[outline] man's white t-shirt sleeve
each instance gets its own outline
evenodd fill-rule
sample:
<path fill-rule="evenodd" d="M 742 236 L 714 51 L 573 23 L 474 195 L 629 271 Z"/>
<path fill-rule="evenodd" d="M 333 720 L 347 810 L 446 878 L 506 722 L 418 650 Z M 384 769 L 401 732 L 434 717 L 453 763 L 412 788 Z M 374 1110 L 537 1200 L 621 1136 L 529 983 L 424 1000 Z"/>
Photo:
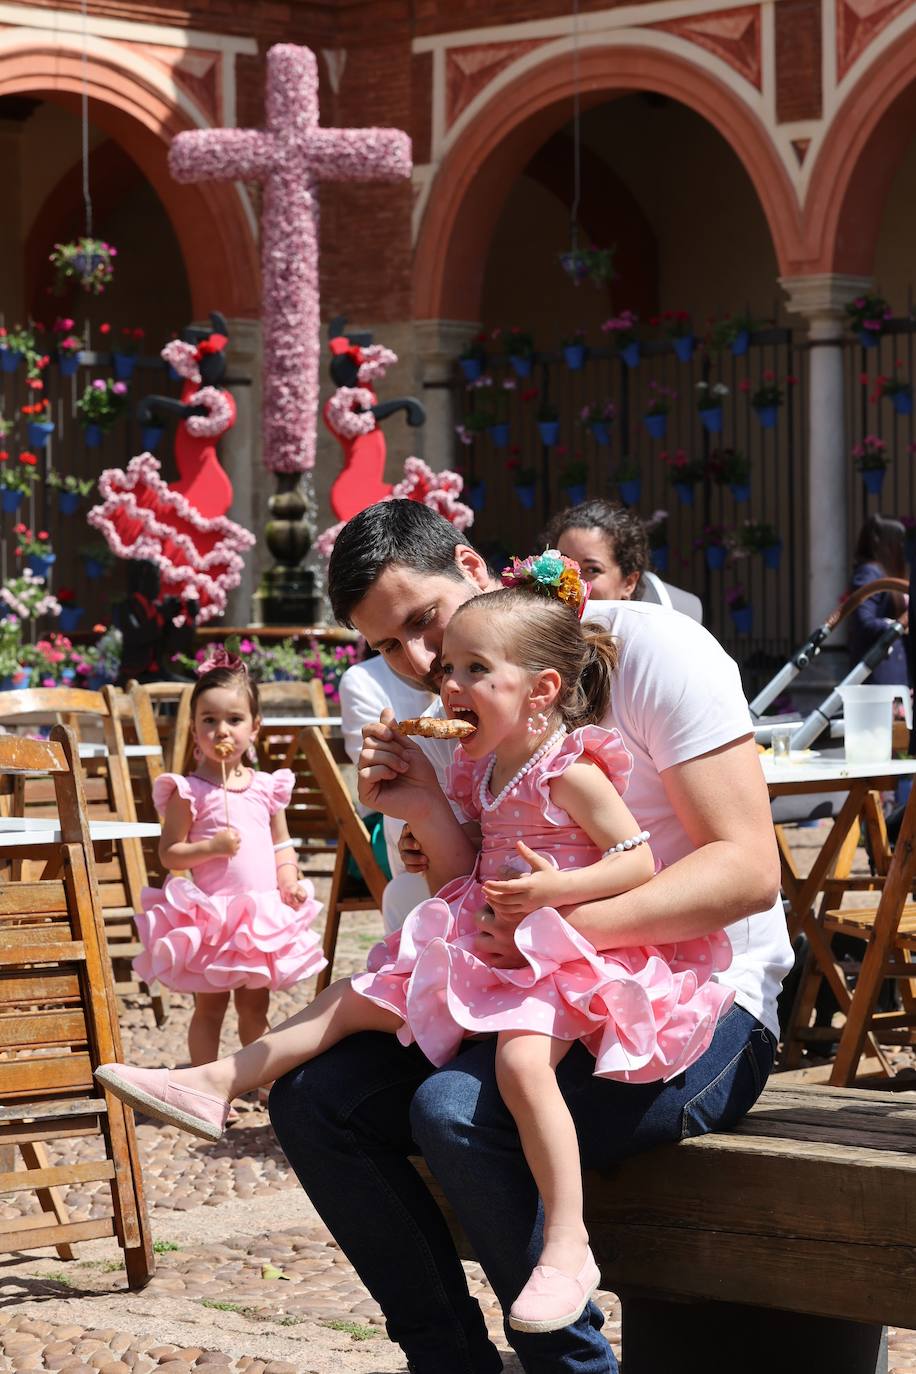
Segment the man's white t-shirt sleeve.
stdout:
<path fill-rule="evenodd" d="M 362 726 L 379 720 L 382 710 L 391 704 L 385 692 L 375 678 L 365 671 L 354 671 L 350 669 L 342 675 L 340 686 L 340 698 L 342 730 L 346 752 L 353 765 L 357 767 L 362 744 Z"/>

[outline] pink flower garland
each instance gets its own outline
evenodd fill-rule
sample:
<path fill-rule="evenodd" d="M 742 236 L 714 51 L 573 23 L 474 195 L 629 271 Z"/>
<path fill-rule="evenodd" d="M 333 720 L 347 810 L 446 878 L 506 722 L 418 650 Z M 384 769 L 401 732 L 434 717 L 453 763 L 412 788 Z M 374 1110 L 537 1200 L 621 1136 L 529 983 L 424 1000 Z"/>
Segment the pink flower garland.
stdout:
<path fill-rule="evenodd" d="M 200 384 L 201 378 L 198 363 L 196 345 L 180 339 L 172 339 L 160 350 L 160 356 L 180 377 Z"/>
<path fill-rule="evenodd" d="M 464 481 L 460 474 L 452 470 L 434 471 L 422 459 L 412 456 L 404 461 L 404 477 L 384 500 L 407 499 L 419 501 L 435 510 L 462 531 L 470 527 L 475 519 L 471 508 L 457 499 L 463 490 Z M 315 541 L 314 548 L 321 557 L 329 558 L 338 535 L 346 522 L 341 522 L 321 532 Z"/>
<path fill-rule="evenodd" d="M 363 387 L 352 388 L 340 386 L 328 400 L 325 410 L 325 418 L 329 427 L 335 434 L 348 439 L 369 433 L 376 428 L 376 420 L 371 408 L 376 398 L 371 391 Z"/>
<path fill-rule="evenodd" d="M 218 437 L 227 431 L 234 424 L 235 414 L 226 392 L 211 386 L 201 388 L 190 396 L 187 403 L 192 406 L 203 405 L 208 407 L 210 413 L 205 416 L 189 416 L 185 422 L 188 432 L 195 437 Z"/>
<path fill-rule="evenodd" d="M 262 238 L 262 305 L 264 336 L 263 432 L 265 465 L 274 472 L 298 473 L 314 467 L 319 396 L 320 318 L 317 197 L 321 181 L 394 181 L 411 176 L 410 140 L 402 130 L 370 128 L 340 129 L 319 127 L 317 64 L 314 54 L 307 48 L 281 43 L 267 51 L 266 129 L 219 129 L 182 132 L 173 141 L 169 160 L 172 173 L 182 183 L 209 180 L 254 180 L 263 183 Z"/>
<path fill-rule="evenodd" d="M 396 365 L 399 357 L 391 350 L 381 345 L 370 345 L 361 349 L 363 360 L 358 370 L 357 379 L 361 385 L 368 386 L 385 376 L 388 368 Z"/>

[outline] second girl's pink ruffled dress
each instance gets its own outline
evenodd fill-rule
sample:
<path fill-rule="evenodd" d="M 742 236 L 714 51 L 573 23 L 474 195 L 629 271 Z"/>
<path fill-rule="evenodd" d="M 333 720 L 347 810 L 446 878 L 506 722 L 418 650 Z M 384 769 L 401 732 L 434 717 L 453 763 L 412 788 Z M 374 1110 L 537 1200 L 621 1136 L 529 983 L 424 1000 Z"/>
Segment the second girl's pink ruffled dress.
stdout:
<path fill-rule="evenodd" d="M 663 946 L 644 945 L 599 952 L 551 907 L 532 912 L 517 926 L 515 942 L 524 962 L 517 968 L 495 968 L 476 952 L 475 914 L 486 904 L 480 884 L 511 869 L 527 871 L 515 847 L 519 837 L 533 850 L 551 857 L 559 869 L 584 867 L 601 856 L 587 835 L 550 798 L 550 781 L 586 755 L 599 765 L 622 793 L 633 762 L 617 731 L 590 726 L 572 731 L 536 764 L 492 812 L 482 809 L 478 792 L 489 759 L 471 761 L 458 749 L 447 787 L 469 818 L 480 818 L 483 840 L 474 874 L 452 882 L 410 913 L 401 931 L 393 933 L 370 952 L 367 972 L 352 979 L 355 990 L 405 1019 L 398 1036 L 405 1045 L 415 1041 L 434 1065 L 452 1059 L 465 1035 L 524 1028 L 564 1040 L 581 1040 L 596 1058 L 596 1075 L 635 1083 L 671 1079 L 697 1060 L 710 1044 L 717 1021 L 733 1000 L 733 991 L 719 985 L 713 976 L 731 963 L 732 947 L 725 933 Z"/>
<path fill-rule="evenodd" d="M 134 960 L 134 968 L 143 981 L 157 980 L 175 991 L 208 993 L 240 988 L 285 988 L 316 973 L 326 964 L 317 935 L 310 929 L 320 909 L 309 881 L 307 899 L 297 910 L 282 902 L 276 883 L 276 866 L 269 820 L 290 802 L 295 777 L 289 769 L 271 773 L 255 772 L 246 790 L 228 792 L 230 824 L 239 832 L 241 844 L 235 856 L 219 856 L 194 867 L 191 877 L 170 876 L 162 889 L 145 888 L 136 921 L 144 952 Z M 192 817 L 188 840 L 204 840 L 226 826 L 226 803 L 222 786 L 191 775 L 164 774 L 154 782 L 153 801 L 161 815 L 175 790 L 190 803 Z"/>

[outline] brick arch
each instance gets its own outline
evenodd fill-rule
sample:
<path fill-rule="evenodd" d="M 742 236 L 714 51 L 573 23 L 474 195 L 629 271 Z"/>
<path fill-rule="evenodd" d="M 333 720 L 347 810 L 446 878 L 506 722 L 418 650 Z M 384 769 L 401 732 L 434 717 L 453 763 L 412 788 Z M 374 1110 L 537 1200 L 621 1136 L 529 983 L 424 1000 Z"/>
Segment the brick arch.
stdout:
<path fill-rule="evenodd" d="M 802 273 L 843 273 L 860 276 L 871 276 L 880 228 L 889 190 L 916 127 L 916 30 L 911 28 L 895 43 L 881 52 L 851 89 L 835 113 L 812 170 L 804 211 L 805 232 L 804 255 L 795 271 Z"/>
<path fill-rule="evenodd" d="M 92 123 L 120 145 L 141 170 L 163 204 L 177 236 L 190 285 L 193 314 L 203 318 L 215 307 L 230 317 L 255 317 L 260 312 L 257 248 L 238 193 L 232 184 L 210 183 L 206 187 L 177 185 L 167 169 L 168 149 L 174 134 L 200 124 L 189 101 L 171 100 L 160 84 L 143 73 L 152 65 L 141 61 L 119 63 L 115 44 L 99 44 L 110 53 L 89 53 L 86 71 Z M 27 45 L 0 48 L 0 95 L 26 94 L 64 105 L 78 115 L 83 78 L 81 54 L 54 37 L 31 39 Z"/>
<path fill-rule="evenodd" d="M 561 52 L 527 69 L 523 75 L 501 87 L 461 133 L 436 172 L 421 224 L 414 261 L 414 311 L 418 318 L 477 319 L 487 249 L 507 191 L 537 151 L 568 120 L 574 85 L 569 53 Z M 647 90 L 664 94 L 692 108 L 716 128 L 734 150 L 752 181 L 768 224 L 781 271 L 785 272 L 797 251 L 801 223 L 796 198 L 785 168 L 765 129 L 748 105 L 723 81 L 676 54 L 640 45 L 606 45 L 582 49 L 578 61 L 582 107 L 603 103 L 615 95 Z"/>

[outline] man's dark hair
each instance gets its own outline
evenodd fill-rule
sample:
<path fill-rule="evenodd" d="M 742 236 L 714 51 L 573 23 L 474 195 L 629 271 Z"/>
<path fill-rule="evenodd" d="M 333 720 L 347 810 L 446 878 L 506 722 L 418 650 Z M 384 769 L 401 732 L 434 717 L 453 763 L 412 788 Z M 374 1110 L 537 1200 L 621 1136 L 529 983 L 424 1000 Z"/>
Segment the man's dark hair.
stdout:
<path fill-rule="evenodd" d="M 328 566 L 328 595 L 334 615 L 339 623 L 352 627 L 351 613 L 388 566 L 401 565 L 424 575 L 448 576 L 461 581 L 462 573 L 455 560 L 455 550 L 470 543 L 453 524 L 422 503 L 410 500 L 382 501 L 363 510 L 346 523 L 337 537 Z"/>

